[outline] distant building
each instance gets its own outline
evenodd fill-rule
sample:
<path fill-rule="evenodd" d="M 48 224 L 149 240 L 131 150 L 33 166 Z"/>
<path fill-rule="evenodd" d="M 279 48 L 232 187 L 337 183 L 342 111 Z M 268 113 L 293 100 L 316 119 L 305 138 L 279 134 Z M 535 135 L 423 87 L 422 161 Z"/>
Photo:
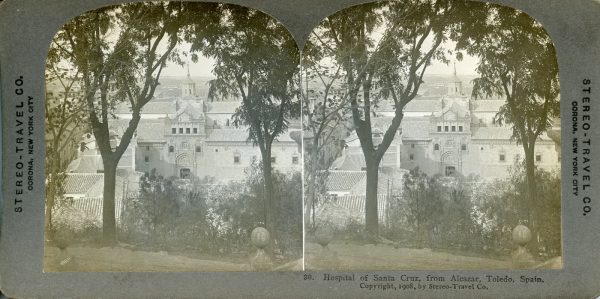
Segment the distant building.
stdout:
<path fill-rule="evenodd" d="M 181 85 L 181 96 L 152 100 L 143 107 L 140 121 L 130 147 L 135 154 L 135 170 L 148 173 L 154 169 L 163 176 L 175 176 L 185 179 L 195 177 L 202 178 L 211 177 L 219 181 L 242 180 L 245 176 L 244 169 L 251 165 L 253 161 L 261 162 L 260 148 L 249 139 L 248 127 L 235 127 L 232 117 L 242 102 L 237 101 L 221 101 L 209 102 L 197 95 L 195 83 L 188 76 Z M 301 171 L 301 154 L 298 142 L 290 137 L 291 133 L 300 129 L 291 125 L 289 130 L 278 137 L 272 146 L 271 162 L 274 168 L 284 172 L 292 170 Z M 121 103 L 115 110 L 116 119 L 110 126 L 117 132 L 123 132 L 131 118 L 131 110 L 127 103 Z"/>
<path fill-rule="evenodd" d="M 429 175 L 439 174 L 449 176 L 459 174 L 467 176 L 474 175 L 490 178 L 508 176 L 509 167 L 516 160 L 524 160 L 524 152 L 522 146 L 512 139 L 512 126 L 500 126 L 494 122 L 494 117 L 506 101 L 499 99 L 476 100 L 464 94 L 462 81 L 455 74 L 448 80 L 429 85 L 424 88 L 424 95 L 420 95 L 406 105 L 400 129 L 381 162 L 380 169 L 404 169 L 409 170 L 418 167 Z M 536 143 L 535 164 L 548 171 L 560 168 L 560 146 L 544 132 Z M 346 138 L 346 147 L 342 156 L 333 163 L 331 170 L 365 170 L 366 166 L 355 131 Z M 381 138 L 383 133 L 388 127 L 394 112 L 392 103 L 383 101 L 377 111 L 378 117 L 372 119 L 374 139 Z M 555 135 L 560 133 L 559 120 L 549 133 Z"/>

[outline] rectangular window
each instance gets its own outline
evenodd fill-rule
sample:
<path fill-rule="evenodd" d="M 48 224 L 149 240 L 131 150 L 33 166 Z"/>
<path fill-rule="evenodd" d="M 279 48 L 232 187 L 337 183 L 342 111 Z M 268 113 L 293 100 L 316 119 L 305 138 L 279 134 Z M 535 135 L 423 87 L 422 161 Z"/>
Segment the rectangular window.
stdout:
<path fill-rule="evenodd" d="M 448 126 L 444 126 L 444 131 L 447 132 L 449 131 L 449 127 Z"/>
<path fill-rule="evenodd" d="M 441 132 L 442 130 L 442 126 L 437 126 L 437 132 Z"/>
<path fill-rule="evenodd" d="M 414 154 L 410 153 L 412 154 L 409 154 L 409 160 L 414 160 Z"/>
<path fill-rule="evenodd" d="M 183 134 L 183 128 L 179 128 L 179 134 Z"/>
<path fill-rule="evenodd" d="M 145 156 L 144 159 L 144 160 L 146 163 L 149 162 L 149 156 Z"/>
<path fill-rule="evenodd" d="M 276 157 L 271 157 L 271 162 L 272 164 L 276 164 Z"/>
<path fill-rule="evenodd" d="M 465 144 L 462 144 L 461 146 L 461 150 L 465 151 L 467 148 Z"/>
<path fill-rule="evenodd" d="M 190 134 L 191 131 L 190 128 L 186 128 L 186 134 Z"/>
<path fill-rule="evenodd" d="M 456 126 L 452 126 L 451 128 L 453 133 L 454 132 L 456 131 Z"/>
<path fill-rule="evenodd" d="M 459 130 L 459 132 L 463 132 L 463 126 L 458 126 Z"/>
<path fill-rule="evenodd" d="M 537 157 L 535 158 L 536 162 L 541 162 L 542 158 L 543 157 L 539 154 L 535 156 Z"/>
<path fill-rule="evenodd" d="M 176 134 L 176 128 L 172 128 L 172 134 Z"/>
<path fill-rule="evenodd" d="M 296 156 L 293 156 L 292 159 L 292 164 L 298 164 L 299 160 L 300 159 Z"/>
<path fill-rule="evenodd" d="M 500 154 L 499 156 L 499 160 L 500 162 L 504 162 L 505 160 L 505 154 Z"/>
<path fill-rule="evenodd" d="M 240 156 L 234 156 L 234 164 L 240 164 Z"/>
<path fill-rule="evenodd" d="M 196 134 L 198 133 L 198 129 L 197 128 L 193 128 L 193 133 Z"/>

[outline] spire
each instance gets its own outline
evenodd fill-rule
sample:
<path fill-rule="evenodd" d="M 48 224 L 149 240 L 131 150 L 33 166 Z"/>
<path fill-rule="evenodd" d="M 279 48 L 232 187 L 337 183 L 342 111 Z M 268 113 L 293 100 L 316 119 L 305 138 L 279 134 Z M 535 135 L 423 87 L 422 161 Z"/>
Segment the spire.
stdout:
<path fill-rule="evenodd" d="M 453 73 L 455 78 L 456 77 L 457 77 L 456 65 L 456 61 L 453 62 L 454 69 Z"/>
<path fill-rule="evenodd" d="M 190 77 L 190 63 L 189 59 L 187 63 L 188 71 L 188 80 Z M 454 71 L 455 75 L 456 73 L 456 68 Z"/>

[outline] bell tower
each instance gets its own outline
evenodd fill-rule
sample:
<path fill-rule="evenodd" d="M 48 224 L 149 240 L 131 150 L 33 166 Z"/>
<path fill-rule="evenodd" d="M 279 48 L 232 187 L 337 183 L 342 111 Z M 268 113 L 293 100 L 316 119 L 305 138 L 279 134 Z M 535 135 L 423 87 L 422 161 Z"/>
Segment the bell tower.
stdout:
<path fill-rule="evenodd" d="M 448 85 L 447 90 L 447 95 L 450 96 L 461 96 L 463 93 L 462 86 L 462 82 L 458 76 L 457 75 L 456 68 L 456 64 L 454 61 L 454 69 L 452 78 Z"/>
<path fill-rule="evenodd" d="M 182 97 L 195 97 L 196 95 L 196 86 L 195 82 L 191 79 L 189 67 L 189 63 L 188 61 L 187 68 L 187 77 L 186 79 L 183 83 L 181 87 L 182 89 Z"/>

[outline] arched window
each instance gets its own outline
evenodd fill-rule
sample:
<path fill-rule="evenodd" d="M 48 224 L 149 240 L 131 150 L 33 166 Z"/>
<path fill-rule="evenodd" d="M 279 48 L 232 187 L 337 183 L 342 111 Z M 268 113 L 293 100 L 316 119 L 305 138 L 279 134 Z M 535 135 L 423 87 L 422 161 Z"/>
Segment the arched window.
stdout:
<path fill-rule="evenodd" d="M 434 144 L 434 150 L 439 150 L 439 144 Z"/>
<path fill-rule="evenodd" d="M 169 152 L 172 153 L 174 152 L 174 146 L 169 146 Z"/>

